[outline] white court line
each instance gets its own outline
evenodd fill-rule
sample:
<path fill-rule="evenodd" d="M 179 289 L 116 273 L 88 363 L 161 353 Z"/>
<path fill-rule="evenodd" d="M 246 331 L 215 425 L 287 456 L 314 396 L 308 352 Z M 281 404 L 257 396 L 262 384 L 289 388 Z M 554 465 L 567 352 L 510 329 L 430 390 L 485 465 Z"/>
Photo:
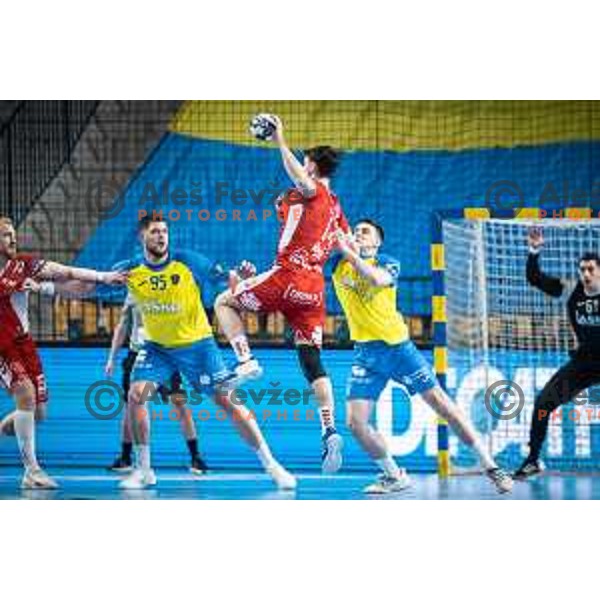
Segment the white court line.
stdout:
<path fill-rule="evenodd" d="M 155 471 L 158 479 L 164 481 L 189 481 L 193 482 L 212 481 L 272 481 L 269 475 L 263 473 L 249 474 L 243 473 L 235 474 L 231 473 L 215 474 L 210 474 L 198 476 L 183 474 L 163 474 L 159 469 Z M 62 481 L 105 481 L 118 482 L 124 479 L 127 474 L 121 475 L 54 475 L 50 469 L 49 473 L 54 479 Z M 300 480 L 319 480 L 323 481 L 346 480 L 354 481 L 372 477 L 368 474 L 360 475 L 338 475 L 328 476 L 315 474 L 295 475 Z M 0 475 L 0 481 L 14 481 L 15 478 L 20 478 L 20 474 L 16 472 L 13 476 L 5 475 Z"/>

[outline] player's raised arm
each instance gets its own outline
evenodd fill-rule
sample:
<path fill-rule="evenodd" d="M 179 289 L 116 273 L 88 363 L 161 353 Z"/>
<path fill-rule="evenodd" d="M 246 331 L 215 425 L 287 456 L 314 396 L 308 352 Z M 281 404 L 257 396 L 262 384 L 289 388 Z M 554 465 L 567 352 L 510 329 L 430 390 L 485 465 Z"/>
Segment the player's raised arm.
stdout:
<path fill-rule="evenodd" d="M 386 287 L 394 284 L 394 277 L 389 271 L 383 268 L 372 265 L 367 262 L 358 254 L 353 245 L 351 245 L 343 233 L 340 230 L 338 233 L 337 246 L 344 257 L 355 267 L 357 271 L 375 287 Z"/>
<path fill-rule="evenodd" d="M 544 274 L 541 269 L 539 262 L 540 258 L 540 253 L 544 243 L 543 233 L 540 227 L 532 227 L 529 231 L 528 237 L 529 249 L 529 254 L 526 267 L 526 274 L 527 280 L 532 286 L 553 297 L 560 297 L 564 290 L 564 284 L 560 279 Z"/>
<path fill-rule="evenodd" d="M 102 272 L 91 269 L 68 266 L 59 263 L 47 261 L 36 276 L 36 279 L 44 281 L 51 281 L 64 282 L 72 280 L 88 283 L 102 283 L 108 285 L 123 285 L 127 282 L 128 272 L 116 271 Z"/>
<path fill-rule="evenodd" d="M 295 186 L 305 198 L 310 198 L 314 196 L 316 192 L 316 183 L 296 157 L 287 145 L 284 137 L 282 120 L 273 114 L 276 124 L 276 128 L 272 139 L 278 144 L 281 154 L 284 167 L 288 175 L 293 182 Z"/>

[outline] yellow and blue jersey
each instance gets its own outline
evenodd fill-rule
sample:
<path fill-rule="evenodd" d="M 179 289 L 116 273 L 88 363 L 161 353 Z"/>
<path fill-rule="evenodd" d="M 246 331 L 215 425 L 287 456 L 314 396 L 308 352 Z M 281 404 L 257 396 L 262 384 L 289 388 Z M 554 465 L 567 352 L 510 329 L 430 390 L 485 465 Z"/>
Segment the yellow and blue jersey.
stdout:
<path fill-rule="evenodd" d="M 202 255 L 194 252 L 181 250 L 173 252 L 162 262 L 158 264 L 150 263 L 142 256 L 118 264 L 118 269 L 129 270 L 128 293 L 140 313 L 147 340 L 168 348 L 176 348 L 190 345 L 213 335 L 212 328 L 206 314 L 202 300 L 202 288 L 212 279 L 218 278 L 222 271 L 218 265 Z"/>
<path fill-rule="evenodd" d="M 374 286 L 359 273 L 351 263 L 340 255 L 334 258 L 332 277 L 335 290 L 348 322 L 351 339 L 358 342 L 382 341 L 390 345 L 399 344 L 409 339 L 408 329 L 402 316 L 396 308 L 397 282 L 400 270 L 400 265 L 398 261 L 386 255 L 381 254 L 365 261 L 370 264 L 386 270 L 392 277 L 392 282 L 389 286 L 383 287 Z"/>

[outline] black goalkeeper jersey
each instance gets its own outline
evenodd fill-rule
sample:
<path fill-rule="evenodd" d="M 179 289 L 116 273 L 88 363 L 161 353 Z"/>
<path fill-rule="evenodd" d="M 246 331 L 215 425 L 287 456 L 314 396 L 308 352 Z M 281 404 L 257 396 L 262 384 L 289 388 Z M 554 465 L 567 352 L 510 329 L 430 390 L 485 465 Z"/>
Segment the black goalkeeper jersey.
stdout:
<path fill-rule="evenodd" d="M 600 294 L 593 296 L 587 295 L 581 282 L 579 281 L 567 300 L 567 309 L 569 320 L 574 331 L 578 344 L 575 354 L 581 357 L 587 357 L 600 358 Z M 560 279 L 546 275 L 541 271 L 538 254 L 530 253 L 527 262 L 527 278 L 530 284 L 547 294 L 554 297 L 560 297 L 564 290 L 564 284 Z"/>
<path fill-rule="evenodd" d="M 577 339 L 579 346 L 577 353 L 587 355 L 600 357 L 600 294 L 593 296 L 588 296 L 584 290 L 583 284 L 579 282 L 574 290 L 569 297 L 567 305 L 569 318 Z"/>

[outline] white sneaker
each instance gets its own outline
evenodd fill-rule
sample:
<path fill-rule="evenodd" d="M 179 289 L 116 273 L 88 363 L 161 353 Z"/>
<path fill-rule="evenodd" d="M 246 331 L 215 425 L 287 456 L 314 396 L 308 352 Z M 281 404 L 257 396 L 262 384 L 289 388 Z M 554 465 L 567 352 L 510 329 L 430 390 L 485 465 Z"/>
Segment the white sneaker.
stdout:
<path fill-rule="evenodd" d="M 260 378 L 263 374 L 263 369 L 255 358 L 237 364 L 234 368 L 236 384 L 241 382 Z"/>
<path fill-rule="evenodd" d="M 397 478 L 393 478 L 383 474 L 380 476 L 376 482 L 364 488 L 364 493 L 369 494 L 376 494 L 380 495 L 393 493 L 397 493 L 404 490 L 412 485 L 412 483 L 408 475 L 404 469 L 401 469 L 401 475 Z"/>
<path fill-rule="evenodd" d="M 39 467 L 32 469 L 26 468 L 22 481 L 21 488 L 24 489 L 56 489 L 60 486 Z"/>
<path fill-rule="evenodd" d="M 495 486 L 498 493 L 502 494 L 511 492 L 513 488 L 513 480 L 511 476 L 505 471 L 500 468 L 496 467 L 491 469 L 486 470 L 486 475 Z"/>
<path fill-rule="evenodd" d="M 292 490 L 296 489 L 297 483 L 296 478 L 281 465 L 276 462 L 273 466 L 267 469 L 267 473 L 271 476 L 279 489 L 284 490 Z"/>
<path fill-rule="evenodd" d="M 343 439 L 334 428 L 329 428 L 322 438 L 322 473 L 330 475 L 335 473 L 341 469 L 343 461 L 342 453 L 343 445 Z"/>
<path fill-rule="evenodd" d="M 152 469 L 144 470 L 136 468 L 127 478 L 120 482 L 119 487 L 123 489 L 143 489 L 147 487 L 156 485 L 157 480 L 154 472 Z"/>

